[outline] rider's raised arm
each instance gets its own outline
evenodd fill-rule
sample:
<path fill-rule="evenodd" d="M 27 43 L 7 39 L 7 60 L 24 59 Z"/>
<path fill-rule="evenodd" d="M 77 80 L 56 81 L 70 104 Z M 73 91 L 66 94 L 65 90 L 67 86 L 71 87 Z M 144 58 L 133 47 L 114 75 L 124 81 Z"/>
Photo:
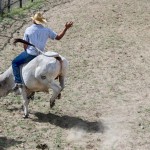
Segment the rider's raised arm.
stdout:
<path fill-rule="evenodd" d="M 60 40 L 65 34 L 68 29 L 73 26 L 73 22 L 69 22 L 68 24 L 68 21 L 65 25 L 65 28 L 62 30 L 64 31 L 62 31 L 57 35 L 55 39 L 58 40 Z"/>

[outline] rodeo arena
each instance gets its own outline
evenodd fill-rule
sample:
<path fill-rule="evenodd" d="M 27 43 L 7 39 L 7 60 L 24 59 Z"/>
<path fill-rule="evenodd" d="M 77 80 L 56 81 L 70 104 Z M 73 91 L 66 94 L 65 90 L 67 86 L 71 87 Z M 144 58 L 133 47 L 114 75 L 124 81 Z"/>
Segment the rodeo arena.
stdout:
<path fill-rule="evenodd" d="M 0 0 L 0 150 L 150 150 L 150 47 L 150 0 L 44 0 Z"/>

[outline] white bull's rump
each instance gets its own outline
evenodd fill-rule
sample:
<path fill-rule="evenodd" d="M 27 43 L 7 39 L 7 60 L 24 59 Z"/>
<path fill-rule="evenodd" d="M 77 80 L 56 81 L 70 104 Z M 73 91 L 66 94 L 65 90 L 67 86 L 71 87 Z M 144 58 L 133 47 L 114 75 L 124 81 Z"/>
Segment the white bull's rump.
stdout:
<path fill-rule="evenodd" d="M 48 90 L 50 86 L 50 82 L 54 80 L 55 80 L 55 78 L 59 76 L 59 75 L 64 76 L 66 75 L 66 71 L 67 71 L 68 64 L 67 60 L 63 57 L 59 55 L 61 57 L 62 61 L 62 67 L 60 63 L 60 62 L 53 57 L 48 57 L 41 55 L 40 55 L 34 59 L 27 64 L 28 65 L 23 66 L 22 71 L 22 76 L 24 83 L 28 89 L 30 89 L 34 91 L 44 91 Z M 53 54 L 50 52 L 45 53 L 49 55 Z"/>

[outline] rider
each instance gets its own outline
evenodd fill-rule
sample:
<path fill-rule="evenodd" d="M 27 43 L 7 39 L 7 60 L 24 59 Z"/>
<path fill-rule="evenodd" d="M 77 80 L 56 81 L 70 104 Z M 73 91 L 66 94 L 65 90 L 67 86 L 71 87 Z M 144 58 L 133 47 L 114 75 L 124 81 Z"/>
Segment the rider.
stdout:
<path fill-rule="evenodd" d="M 51 29 L 49 28 L 44 27 L 43 24 L 47 22 L 45 18 L 43 17 L 41 13 L 37 12 L 33 17 L 30 18 L 33 20 L 33 24 L 25 30 L 24 37 L 23 39 L 28 42 L 34 45 L 41 50 L 44 51 L 45 46 L 48 38 L 52 39 L 53 40 L 60 40 L 65 34 L 68 29 L 73 26 L 73 22 L 66 23 L 64 29 L 58 34 Z M 15 85 L 13 89 L 14 90 L 18 89 L 18 88 L 23 86 L 23 82 L 21 77 L 20 68 L 21 65 L 27 63 L 33 59 L 38 55 L 38 53 L 34 47 L 24 44 L 24 51 L 15 58 L 12 62 L 12 66 L 13 72 L 15 79 Z"/>

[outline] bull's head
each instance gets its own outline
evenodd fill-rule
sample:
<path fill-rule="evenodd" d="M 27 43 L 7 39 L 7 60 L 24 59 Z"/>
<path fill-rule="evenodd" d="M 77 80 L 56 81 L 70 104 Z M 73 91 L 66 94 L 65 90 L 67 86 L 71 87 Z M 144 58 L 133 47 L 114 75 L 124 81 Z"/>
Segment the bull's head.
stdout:
<path fill-rule="evenodd" d="M 12 90 L 13 85 L 14 87 L 14 82 L 12 74 L 9 74 L 3 73 L 1 74 L 0 75 L 0 97 L 1 97 L 8 95 Z"/>

